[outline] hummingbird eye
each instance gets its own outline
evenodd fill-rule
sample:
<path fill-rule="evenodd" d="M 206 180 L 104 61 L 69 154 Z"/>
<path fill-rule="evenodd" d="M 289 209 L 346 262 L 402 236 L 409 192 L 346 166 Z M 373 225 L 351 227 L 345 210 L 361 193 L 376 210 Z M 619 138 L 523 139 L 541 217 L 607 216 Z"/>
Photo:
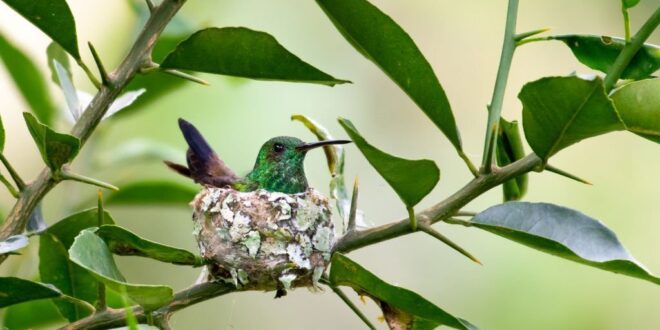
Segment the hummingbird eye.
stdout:
<path fill-rule="evenodd" d="M 284 151 L 284 145 L 280 144 L 281 143 L 276 143 L 275 145 L 274 143 L 273 149 L 274 151 L 279 153 L 283 151 Z"/>

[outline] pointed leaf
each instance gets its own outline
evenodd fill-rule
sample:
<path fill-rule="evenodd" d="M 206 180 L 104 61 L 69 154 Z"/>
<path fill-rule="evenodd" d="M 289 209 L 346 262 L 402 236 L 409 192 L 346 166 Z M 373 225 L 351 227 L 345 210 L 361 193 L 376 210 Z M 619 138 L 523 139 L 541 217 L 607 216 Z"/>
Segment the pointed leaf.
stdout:
<path fill-rule="evenodd" d="M 32 1 L 18 0 L 2 0 L 8 5 L 59 44 L 76 59 L 80 59 L 77 42 L 75 22 L 72 14 L 65 0 Z"/>
<path fill-rule="evenodd" d="M 22 279 L 14 277 L 0 277 L 0 308 L 1 308 L 20 303 L 29 301 L 50 298 L 54 298 L 62 296 L 62 293 L 54 287 L 45 284 Z"/>
<path fill-rule="evenodd" d="M 97 300 L 98 290 L 98 282 L 89 272 L 71 261 L 67 250 L 72 245 L 75 238 L 82 230 L 96 226 L 98 222 L 98 209 L 92 208 L 69 216 L 59 221 L 40 236 L 39 257 L 39 270 L 41 279 L 56 286 L 65 294 L 93 304 Z M 72 322 L 85 316 L 90 313 L 78 305 L 67 301 L 54 301 L 55 304 L 62 315 Z M 103 222 L 107 224 L 115 223 L 110 215 L 104 211 Z"/>
<path fill-rule="evenodd" d="M 523 126 L 528 143 L 537 155 L 545 161 L 551 156 L 560 150 L 584 139 L 624 128 L 612 103 L 605 93 L 602 80 L 598 78 L 591 80 L 586 80 L 573 76 L 571 77 L 547 77 L 526 84 L 518 96 L 523 105 Z"/>
<path fill-rule="evenodd" d="M 660 78 L 654 78 L 630 83 L 616 90 L 611 97 L 626 127 L 626 129 L 638 135 L 660 144 Z"/>
<path fill-rule="evenodd" d="M 120 190 L 109 194 L 106 200 L 106 204 L 135 205 L 142 205 L 146 204 L 161 205 L 173 205 L 187 207 L 188 203 L 194 198 L 198 191 L 196 187 L 189 185 L 168 181 L 141 181 L 119 186 Z"/>
<path fill-rule="evenodd" d="M 458 150 L 462 149 L 460 137 L 448 99 L 431 66 L 410 37 L 393 19 L 365 0 L 317 0 L 317 3 L 323 10 L 347 41 L 368 59 L 372 61 L 382 70 L 413 100 L 430 119 L 447 137 Z"/>
<path fill-rule="evenodd" d="M 97 229 L 96 235 L 102 238 L 112 253 L 124 256 L 139 256 L 151 258 L 163 262 L 183 265 L 200 266 L 204 263 L 201 257 L 185 250 L 168 246 L 142 238 L 124 228 L 113 225 L 104 225 Z"/>
<path fill-rule="evenodd" d="M 68 253 L 64 245 L 53 235 L 47 233 L 40 235 L 39 252 L 39 271 L 41 280 L 54 285 L 65 294 L 88 302 L 93 304 L 97 299 L 98 284 L 96 280 L 85 270 L 70 261 Z M 78 320 L 86 316 L 90 315 L 90 311 L 68 301 L 53 301 L 61 314 L 71 322 Z"/>
<path fill-rule="evenodd" d="M 108 247 L 102 239 L 93 233 L 92 229 L 87 229 L 77 236 L 73 244 L 69 250 L 70 259 L 75 263 L 91 272 L 95 278 L 114 290 L 121 292 L 125 291 L 129 297 L 148 311 L 153 310 L 171 301 L 173 297 L 173 292 L 171 288 L 163 285 L 144 285 L 127 283 L 125 279 L 118 269 Z"/>
<path fill-rule="evenodd" d="M 127 107 L 128 107 L 136 101 L 141 95 L 145 93 L 146 90 L 143 88 L 141 89 L 132 91 L 128 91 L 124 93 L 115 100 L 110 106 L 108 110 L 102 119 L 105 119 L 113 115 Z"/>
<path fill-rule="evenodd" d="M 564 207 L 543 203 L 510 202 L 494 206 L 476 215 L 470 223 L 477 227 L 538 250 L 580 263 L 605 270 L 650 281 L 660 285 L 660 278 L 654 276 L 632 257 L 622 245 L 616 235 L 601 222 L 579 212 Z"/>
<path fill-rule="evenodd" d="M 407 207 L 413 207 L 433 189 L 439 180 L 440 172 L 438 168 L 434 162 L 430 160 L 409 160 L 393 156 L 382 151 L 369 144 L 360 134 L 350 121 L 345 119 L 340 118 L 339 122 L 353 141 L 370 163 L 395 191 Z"/>
<path fill-rule="evenodd" d="M 623 39 L 604 36 L 584 35 L 563 35 L 561 36 L 553 36 L 551 39 L 559 40 L 565 43 L 571 50 L 577 59 L 586 66 L 607 74 L 626 43 Z M 621 79 L 631 79 L 638 80 L 648 77 L 660 68 L 660 47 L 652 44 L 644 44 L 635 55 L 630 62 L 621 75 Z"/>
<path fill-rule="evenodd" d="M 51 124 L 56 110 L 47 86 L 46 79 L 32 60 L 28 56 L 15 46 L 0 33 L 0 58 L 6 67 L 7 71 L 14 81 L 19 91 L 29 106 L 31 111 L 43 122 L 47 124 Z"/>
<path fill-rule="evenodd" d="M 505 166 L 518 160 L 525 156 L 522 140 L 517 121 L 509 122 L 501 117 L 499 128 L 496 154 L 497 160 L 497 164 L 501 167 Z M 527 190 L 528 176 L 526 173 L 515 178 L 505 182 L 503 186 L 504 201 L 517 200 L 521 199 L 525 194 Z"/>
<path fill-rule="evenodd" d="M 5 240 L 0 242 L 0 255 L 9 253 L 23 248 L 27 246 L 29 242 L 27 235 L 14 235 L 9 237 Z"/>
<path fill-rule="evenodd" d="M 167 56 L 161 65 L 161 68 L 180 69 L 219 74 L 262 80 L 275 80 L 324 84 L 332 86 L 336 84 L 346 83 L 347 81 L 337 79 L 315 68 L 287 50 L 272 36 L 264 32 L 256 31 L 241 27 L 228 27 L 226 28 L 210 28 L 198 31 L 182 42 Z"/>
<path fill-rule="evenodd" d="M 59 81 L 59 84 L 65 97 L 67 107 L 73 118 L 75 123 L 79 119 L 83 111 L 83 107 L 79 99 L 77 91 L 71 79 L 71 75 L 69 71 L 61 64 L 54 58 L 53 63 L 57 77 Z"/>
<path fill-rule="evenodd" d="M 433 329 L 441 325 L 445 325 L 457 329 L 477 329 L 475 326 L 466 321 L 451 315 L 416 293 L 406 289 L 388 284 L 364 268 L 347 257 L 339 253 L 334 253 L 331 261 L 330 282 L 334 285 L 340 285 L 352 287 L 360 294 L 366 294 L 376 301 L 382 309 L 386 319 L 391 327 L 392 323 L 402 326 L 395 329 Z"/>
<path fill-rule="evenodd" d="M 640 0 L 622 0 L 622 3 L 625 8 L 631 8 L 635 6 L 639 3 Z"/>
<path fill-rule="evenodd" d="M 46 164 L 50 167 L 52 171 L 59 171 L 61 166 L 71 161 L 78 153 L 80 145 L 79 139 L 73 136 L 66 134 L 58 133 L 54 131 L 47 126 L 41 123 L 30 113 L 24 113 L 24 117 L 31 135 L 34 139 Z"/>
<path fill-rule="evenodd" d="M 1 116 L 0 118 L 0 152 L 1 154 L 4 150 L 5 142 L 5 131 L 3 122 Z"/>
<path fill-rule="evenodd" d="M 46 233 L 53 235 L 63 244 L 66 249 L 69 249 L 73 243 L 75 238 L 82 230 L 93 227 L 98 225 L 98 208 L 91 208 L 86 210 L 70 215 L 54 224 L 47 229 Z M 115 222 L 111 215 L 106 211 L 104 211 L 103 218 L 103 224 L 114 224 Z"/>
<path fill-rule="evenodd" d="M 64 68 L 68 75 L 69 80 L 72 81 L 71 68 L 69 58 L 66 52 L 59 44 L 55 42 L 51 42 L 47 48 L 46 52 L 47 56 L 47 63 L 51 73 L 51 79 L 55 84 L 59 85 L 61 84 L 58 78 L 56 69 L 54 65 L 54 61 L 58 61 L 63 68 Z"/>

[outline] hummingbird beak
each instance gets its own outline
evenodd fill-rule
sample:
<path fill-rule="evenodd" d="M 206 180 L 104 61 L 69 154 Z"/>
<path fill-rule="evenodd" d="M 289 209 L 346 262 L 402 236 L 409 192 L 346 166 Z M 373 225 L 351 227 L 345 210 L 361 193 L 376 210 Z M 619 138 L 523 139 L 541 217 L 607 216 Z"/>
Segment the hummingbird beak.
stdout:
<path fill-rule="evenodd" d="M 307 151 L 315 148 L 320 147 L 327 145 L 338 144 L 345 144 L 353 142 L 349 140 L 323 140 L 325 141 L 320 141 L 312 143 L 305 143 L 296 147 L 296 149 L 303 151 Z"/>

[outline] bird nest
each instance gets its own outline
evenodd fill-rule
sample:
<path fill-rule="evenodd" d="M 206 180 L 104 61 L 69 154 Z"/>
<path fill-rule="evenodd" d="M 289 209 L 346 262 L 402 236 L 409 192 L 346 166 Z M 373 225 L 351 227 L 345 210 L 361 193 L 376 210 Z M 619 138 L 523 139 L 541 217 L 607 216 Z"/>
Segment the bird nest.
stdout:
<path fill-rule="evenodd" d="M 329 262 L 334 241 L 334 230 L 327 198 L 311 188 L 302 193 L 290 194 L 260 190 L 249 192 L 241 192 L 231 189 L 208 187 L 198 193 L 192 203 L 193 209 L 194 234 L 203 257 L 211 263 L 207 266 L 210 279 L 229 282 L 240 288 L 250 290 L 277 290 L 284 293 L 286 289 L 303 286 L 315 288 Z"/>

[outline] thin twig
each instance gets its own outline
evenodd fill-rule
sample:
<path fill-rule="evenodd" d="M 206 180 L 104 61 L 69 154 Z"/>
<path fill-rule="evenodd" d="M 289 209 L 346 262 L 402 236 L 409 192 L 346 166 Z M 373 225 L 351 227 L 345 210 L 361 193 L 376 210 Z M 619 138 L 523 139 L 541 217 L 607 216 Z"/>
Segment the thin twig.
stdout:
<path fill-rule="evenodd" d="M 88 184 L 111 190 L 117 191 L 120 189 L 113 185 L 88 177 L 74 173 L 65 171 L 61 171 L 59 174 L 60 177 L 65 180 L 70 180 Z"/>
<path fill-rule="evenodd" d="M 10 183 L 4 175 L 0 174 L 0 182 L 1 182 L 5 185 L 9 192 L 14 198 L 18 198 L 19 194 L 15 187 Z"/>
<path fill-rule="evenodd" d="M 341 289 L 328 283 L 327 285 L 331 288 L 334 293 L 354 312 L 365 324 L 368 328 L 373 330 L 377 329 L 369 320 L 347 296 L 343 292 Z"/>
<path fill-rule="evenodd" d="M 107 72 L 95 48 L 91 42 L 88 42 L 88 46 L 92 54 L 94 60 L 101 76 L 102 82 L 105 86 L 111 83 Z"/>

